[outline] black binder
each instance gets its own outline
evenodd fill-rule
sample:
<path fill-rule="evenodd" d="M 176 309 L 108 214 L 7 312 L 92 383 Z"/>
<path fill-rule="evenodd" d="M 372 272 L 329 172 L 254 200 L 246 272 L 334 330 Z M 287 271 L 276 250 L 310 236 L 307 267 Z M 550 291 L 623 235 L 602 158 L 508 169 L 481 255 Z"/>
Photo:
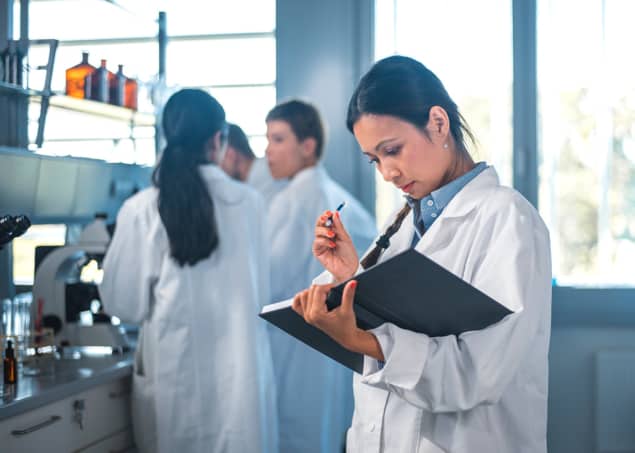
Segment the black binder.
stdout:
<path fill-rule="evenodd" d="M 355 297 L 354 309 L 359 327 L 366 330 L 374 328 L 386 322 L 390 322 L 402 328 L 425 334 L 432 337 L 460 334 L 467 331 L 480 330 L 499 321 L 512 312 L 493 299 L 414 249 L 410 249 L 366 270 L 353 278 L 358 281 Z M 308 324 L 291 309 L 291 300 L 265 306 L 261 312 L 260 316 L 310 346 L 344 365 L 361 374 L 363 363 L 363 357 L 344 348 L 318 329 Z M 340 305 L 342 293 L 345 283 L 332 288 L 327 299 L 327 306 L 332 309 Z"/>

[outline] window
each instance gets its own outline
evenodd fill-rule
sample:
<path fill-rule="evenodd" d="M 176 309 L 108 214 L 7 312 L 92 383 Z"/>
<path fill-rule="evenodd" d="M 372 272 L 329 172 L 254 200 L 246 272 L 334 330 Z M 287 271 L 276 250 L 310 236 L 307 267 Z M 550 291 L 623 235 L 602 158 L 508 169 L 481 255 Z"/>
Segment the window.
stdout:
<path fill-rule="evenodd" d="M 477 140 L 477 145 L 469 150 L 476 161 L 486 161 L 495 167 L 503 184 L 512 185 L 512 22 L 511 1 L 489 0 L 456 0 L 441 2 L 414 0 L 375 0 L 375 58 L 379 59 L 394 54 L 405 55 L 417 59 L 438 75 L 465 118 Z M 377 218 L 380 225 L 398 204 L 402 203 L 401 197 L 394 188 L 379 176 L 377 182 Z"/>
<path fill-rule="evenodd" d="M 11 245 L 13 248 L 13 280 L 16 285 L 33 285 L 35 266 L 35 247 L 44 245 L 59 246 L 65 244 L 66 229 L 66 225 L 32 225 L 24 235 L 13 240 Z"/>
<path fill-rule="evenodd" d="M 635 3 L 628 0 L 596 0 L 585 2 L 570 0 L 539 0 L 538 5 L 538 63 L 540 168 L 539 201 L 540 211 L 551 231 L 554 276 L 561 285 L 633 285 L 633 266 L 635 262 L 635 62 L 632 57 L 632 44 L 635 40 L 635 30 L 631 23 L 635 13 Z M 571 20 L 571 12 L 575 10 L 575 20 Z"/>
<path fill-rule="evenodd" d="M 157 6 L 144 6 L 134 2 L 120 1 L 113 3 L 102 0 L 31 0 L 30 5 L 30 38 L 55 38 L 60 40 L 52 82 L 53 91 L 63 93 L 65 89 L 64 70 L 80 62 L 82 51 L 88 51 L 90 64 L 97 67 L 102 59 L 106 59 L 110 70 L 115 71 L 118 64 L 124 64 L 123 73 L 139 80 L 139 110 L 153 114 L 161 109 L 169 94 L 181 87 L 201 87 L 216 96 L 225 108 L 228 120 L 239 124 L 250 137 L 255 153 L 264 156 L 265 114 L 275 103 L 275 0 L 247 0 L 198 2 L 191 0 L 165 0 Z M 80 113 L 50 109 L 46 125 L 44 147 L 36 151 L 45 154 L 100 158 L 108 161 L 152 165 L 155 160 L 154 127 L 131 127 L 124 122 L 93 117 Z M 158 68 L 157 18 L 159 10 L 166 12 L 168 39 L 166 54 L 166 93 L 159 93 Z M 34 68 L 46 60 L 49 48 L 33 45 L 29 52 L 29 65 Z M 43 71 L 32 70 L 29 76 L 29 86 L 36 89 L 43 87 L 44 77 Z M 30 114 L 30 138 L 34 140 L 40 105 L 33 105 Z"/>

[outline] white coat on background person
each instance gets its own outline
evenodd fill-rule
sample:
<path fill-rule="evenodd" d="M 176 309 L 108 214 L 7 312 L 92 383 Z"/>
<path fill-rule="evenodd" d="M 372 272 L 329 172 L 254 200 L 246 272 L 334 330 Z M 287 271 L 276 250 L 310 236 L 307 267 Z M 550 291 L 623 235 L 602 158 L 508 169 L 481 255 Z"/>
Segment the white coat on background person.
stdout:
<path fill-rule="evenodd" d="M 333 210 L 343 201 L 347 203 L 340 213 L 355 239 L 355 246 L 362 250 L 366 249 L 376 234 L 373 218 L 349 192 L 332 180 L 316 158 L 314 136 L 322 137 L 318 113 L 313 106 L 298 101 L 290 101 L 273 108 L 267 119 L 269 145 L 267 149 L 267 156 L 273 177 L 280 179 L 287 177 L 291 180 L 272 200 L 267 215 L 267 232 L 271 258 L 271 294 L 273 302 L 291 298 L 298 291 L 306 287 L 325 268 L 313 257 L 311 249 L 315 225 L 315 217 L 328 209 Z M 346 432 L 352 416 L 352 400 L 351 371 L 273 326 L 269 326 L 278 396 L 281 453 L 338 453 L 342 451 Z M 311 125 L 300 140 L 287 119 Z"/>
<path fill-rule="evenodd" d="M 118 215 L 115 233 L 104 260 L 104 276 L 100 292 L 106 311 L 126 321 L 141 324 L 141 332 L 135 358 L 133 381 L 133 427 L 139 452 L 171 453 L 176 452 L 251 452 L 278 453 L 276 404 L 269 342 L 265 327 L 256 314 L 269 298 L 269 266 L 263 228 L 264 214 L 262 199 L 253 189 L 231 179 L 215 165 L 200 163 L 194 167 L 212 201 L 218 242 L 216 248 L 193 264 L 180 265 L 174 257 L 172 244 L 158 208 L 159 186 L 145 189 L 125 202 Z M 201 108 L 195 105 L 183 109 L 183 124 L 193 115 L 201 115 Z M 210 100 L 198 90 L 181 90 L 173 98 L 184 92 L 198 99 Z M 163 119 L 171 118 L 167 102 Z M 182 136 L 191 137 L 186 126 Z M 167 147 L 159 165 L 164 165 Z"/>

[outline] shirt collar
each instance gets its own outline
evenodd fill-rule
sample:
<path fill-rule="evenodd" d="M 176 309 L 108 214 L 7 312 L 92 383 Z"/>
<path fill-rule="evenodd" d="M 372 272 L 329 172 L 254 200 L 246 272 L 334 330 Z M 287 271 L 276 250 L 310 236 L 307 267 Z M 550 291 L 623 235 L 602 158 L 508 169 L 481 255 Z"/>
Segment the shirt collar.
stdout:
<path fill-rule="evenodd" d="M 479 162 L 471 170 L 436 190 L 432 192 L 427 196 L 419 200 L 406 196 L 406 202 L 410 205 L 413 210 L 414 218 L 415 222 L 419 221 L 420 213 L 424 211 L 426 206 L 431 199 L 439 215 L 449 203 L 455 195 L 473 179 L 484 170 L 488 167 L 486 162 Z"/>

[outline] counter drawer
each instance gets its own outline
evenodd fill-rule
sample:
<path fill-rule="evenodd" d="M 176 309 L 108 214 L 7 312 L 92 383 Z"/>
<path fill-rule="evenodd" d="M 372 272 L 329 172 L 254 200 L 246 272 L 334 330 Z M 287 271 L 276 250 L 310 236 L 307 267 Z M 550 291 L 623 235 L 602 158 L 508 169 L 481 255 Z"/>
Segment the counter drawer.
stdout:
<path fill-rule="evenodd" d="M 1 451 L 9 453 L 38 453 L 43 451 L 52 452 L 67 452 L 71 450 L 73 428 L 71 420 L 72 412 L 66 399 L 58 402 L 47 405 L 26 413 L 7 419 L 0 422 L 0 439 Z"/>
<path fill-rule="evenodd" d="M 99 451 L 108 452 L 111 444 L 113 452 L 123 451 L 132 444 L 130 431 L 131 427 L 130 401 L 131 379 L 127 377 L 88 390 L 22 414 L 0 421 L 0 452 L 5 453 L 39 453 L 43 451 L 50 453 L 65 453 L 79 451 Z M 99 444 L 109 448 L 95 450 Z"/>
<path fill-rule="evenodd" d="M 99 440 L 131 427 L 131 414 L 130 401 L 131 383 L 130 378 L 125 378 L 86 391 L 69 398 L 68 404 L 73 414 L 71 419 L 73 432 L 71 450 L 79 450 Z M 81 428 L 80 425 L 80 412 L 81 414 Z"/>

